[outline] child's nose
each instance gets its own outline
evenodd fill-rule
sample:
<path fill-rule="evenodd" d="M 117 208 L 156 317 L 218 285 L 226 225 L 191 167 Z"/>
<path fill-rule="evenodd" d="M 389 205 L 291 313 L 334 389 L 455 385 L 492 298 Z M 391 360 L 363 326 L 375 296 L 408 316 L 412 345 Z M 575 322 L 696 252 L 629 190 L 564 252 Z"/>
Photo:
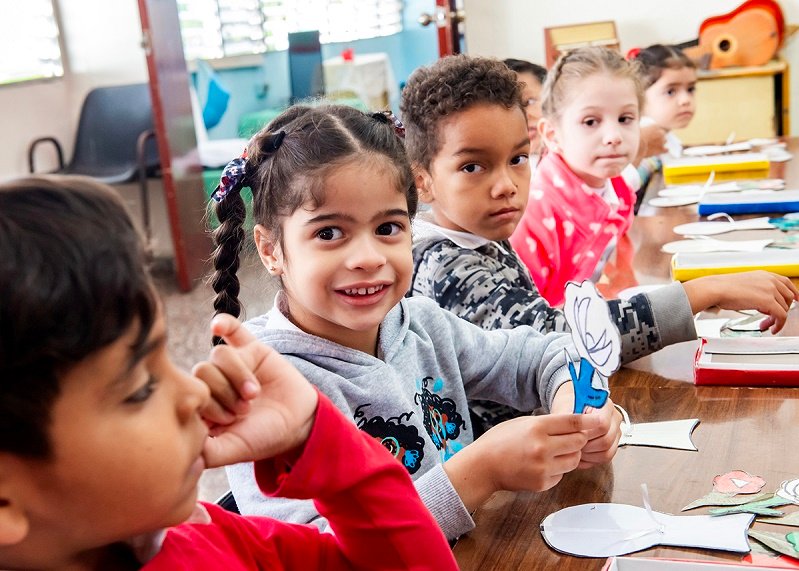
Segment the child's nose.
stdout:
<path fill-rule="evenodd" d="M 375 238 L 371 236 L 366 236 L 358 240 L 354 240 L 349 251 L 348 265 L 351 269 L 374 270 L 382 266 L 386 263 L 386 257 L 382 250 L 381 246 Z"/>
<path fill-rule="evenodd" d="M 181 372 L 177 392 L 177 411 L 179 419 L 183 423 L 191 422 L 197 415 L 207 404 L 210 398 L 210 391 L 207 385 L 194 377 Z"/>
<path fill-rule="evenodd" d="M 497 180 L 492 188 L 492 194 L 495 198 L 515 195 L 518 191 L 517 184 L 512 175 L 509 168 L 506 168 L 501 171 Z"/>
<path fill-rule="evenodd" d="M 604 140 L 605 144 L 611 144 L 616 145 L 621 142 L 621 131 L 617 125 L 612 124 L 607 126 L 604 132 Z"/>

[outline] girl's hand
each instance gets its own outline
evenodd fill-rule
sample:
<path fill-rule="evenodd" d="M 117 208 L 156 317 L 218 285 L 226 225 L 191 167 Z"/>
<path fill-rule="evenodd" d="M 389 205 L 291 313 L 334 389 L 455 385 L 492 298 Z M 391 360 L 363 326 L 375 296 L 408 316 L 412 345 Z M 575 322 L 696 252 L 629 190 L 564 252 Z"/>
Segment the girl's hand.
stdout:
<path fill-rule="evenodd" d="M 621 435 L 620 427 L 623 419 L 621 414 L 609 398 L 601 409 L 589 409 L 586 414 L 595 415 L 599 417 L 601 421 L 599 426 L 587 434 L 588 441 L 581 451 L 581 456 L 578 468 L 583 469 L 610 462 L 616 453 Z"/>
<path fill-rule="evenodd" d="M 209 360 L 195 366 L 192 373 L 209 386 L 213 398 L 202 415 L 211 426 L 211 437 L 206 441 L 204 456 L 209 468 L 238 462 L 259 460 L 281 454 L 304 444 L 310 434 L 318 401 L 318 393 L 300 373 L 277 352 L 256 340 L 238 320 L 228 315 L 218 315 L 211 323 L 212 333 L 223 338 L 228 345 L 219 345 L 212 350 Z"/>
<path fill-rule="evenodd" d="M 616 453 L 621 435 L 620 429 L 622 417 L 609 398 L 601 409 L 588 408 L 584 414 L 597 415 L 601 423 L 593 430 L 587 433 L 587 442 L 581 451 L 581 456 L 578 468 L 583 469 L 610 462 Z M 551 408 L 552 414 L 565 414 L 573 411 L 574 399 L 573 385 L 570 381 L 561 385 L 556 392 Z"/>
<path fill-rule="evenodd" d="M 761 326 L 762 330 L 771 327 L 772 334 L 779 332 L 784 326 L 791 303 L 799 297 L 799 292 L 789 278 L 761 270 L 747 272 L 700 277 L 683 284 L 691 306 L 692 312 L 697 313 L 715 305 L 723 309 L 737 310 L 754 309 L 769 316 Z"/>
<path fill-rule="evenodd" d="M 444 464 L 444 469 L 467 509 L 472 510 L 477 508 L 495 492 L 501 490 L 518 490 L 541 491 L 549 489 L 558 483 L 564 474 L 574 470 L 580 462 L 581 451 L 588 441 L 588 435 L 600 429 L 602 422 L 600 415 L 549 414 L 551 415 L 518 417 L 495 426 Z"/>

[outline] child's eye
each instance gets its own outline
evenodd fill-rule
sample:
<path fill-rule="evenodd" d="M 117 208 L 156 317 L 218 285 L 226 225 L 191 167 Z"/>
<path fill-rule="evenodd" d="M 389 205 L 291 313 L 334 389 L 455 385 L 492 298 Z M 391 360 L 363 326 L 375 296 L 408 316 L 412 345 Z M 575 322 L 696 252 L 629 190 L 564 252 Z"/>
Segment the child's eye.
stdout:
<path fill-rule="evenodd" d="M 391 236 L 399 234 L 403 230 L 403 226 L 401 224 L 394 222 L 388 222 L 379 225 L 376 230 L 376 234 L 382 236 Z"/>
<path fill-rule="evenodd" d="M 597 119 L 589 118 L 583 121 L 583 124 L 589 127 L 592 127 L 597 125 L 598 123 Z"/>
<path fill-rule="evenodd" d="M 696 91 L 696 86 L 692 86 L 688 87 L 687 91 L 692 94 Z"/>
<path fill-rule="evenodd" d="M 511 159 L 511 165 L 522 165 L 527 163 L 530 157 L 526 154 L 521 154 L 516 156 Z"/>
<path fill-rule="evenodd" d="M 484 171 L 484 168 L 482 166 L 472 163 L 473 164 L 468 164 L 462 167 L 461 170 L 468 173 L 479 173 Z"/>
<path fill-rule="evenodd" d="M 628 124 L 636 121 L 636 117 L 631 115 L 627 115 L 619 118 L 619 122 L 623 124 Z"/>
<path fill-rule="evenodd" d="M 341 238 L 343 236 L 343 232 L 339 228 L 331 227 L 326 227 L 316 232 L 316 237 L 324 241 L 330 241 Z"/>
<path fill-rule="evenodd" d="M 156 378 L 152 376 L 150 376 L 144 385 L 126 398 L 124 402 L 127 404 L 139 404 L 144 402 L 149 399 L 156 389 L 158 382 Z"/>
<path fill-rule="evenodd" d="M 667 90 L 666 93 L 668 96 L 672 96 L 676 94 L 676 90 L 672 88 L 671 88 Z"/>

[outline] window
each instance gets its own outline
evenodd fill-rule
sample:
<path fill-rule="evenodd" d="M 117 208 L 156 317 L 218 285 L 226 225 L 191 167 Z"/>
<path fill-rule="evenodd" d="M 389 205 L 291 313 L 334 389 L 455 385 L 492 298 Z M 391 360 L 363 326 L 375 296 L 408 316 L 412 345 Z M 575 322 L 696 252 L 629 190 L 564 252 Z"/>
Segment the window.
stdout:
<path fill-rule="evenodd" d="M 53 10 L 52 0 L 0 0 L 0 13 L 5 15 L 0 21 L 0 85 L 39 79 L 63 76 L 63 70 L 59 40 L 59 33 Z"/>
<path fill-rule="evenodd" d="M 319 29 L 321 43 L 344 42 L 393 34 L 402 30 L 402 0 L 179 0 L 178 5 L 186 60 L 211 59 L 288 49 L 288 32 Z"/>

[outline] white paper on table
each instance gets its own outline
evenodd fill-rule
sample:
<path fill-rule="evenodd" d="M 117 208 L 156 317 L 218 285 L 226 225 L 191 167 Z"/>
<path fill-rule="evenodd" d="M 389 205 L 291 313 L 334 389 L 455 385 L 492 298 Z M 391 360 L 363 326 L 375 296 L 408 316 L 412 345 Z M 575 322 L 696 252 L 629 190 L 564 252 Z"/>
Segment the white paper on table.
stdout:
<path fill-rule="evenodd" d="M 633 424 L 622 423 L 621 428 L 622 435 L 619 442 L 619 446 L 630 445 L 648 446 L 698 451 L 690 436 L 700 419 L 680 420 Z"/>
<path fill-rule="evenodd" d="M 749 219 L 732 221 L 706 221 L 692 222 L 675 226 L 672 230 L 679 235 L 714 235 L 739 230 L 771 229 L 775 227 L 769 221 L 769 217 L 761 217 Z"/>
<path fill-rule="evenodd" d="M 702 548 L 745 553 L 750 551 L 747 535 L 747 530 L 754 518 L 754 514 L 735 514 L 724 516 L 674 516 L 631 505 L 608 503 L 591 503 L 565 508 L 546 517 L 541 524 L 541 532 L 548 545 L 560 552 L 586 557 L 606 557 L 631 553 L 659 545 Z"/>
<path fill-rule="evenodd" d="M 695 319 L 694 321 L 696 332 L 698 338 L 715 338 L 721 336 L 721 331 L 724 326 L 730 320 L 727 318 L 711 318 L 709 319 Z"/>
<path fill-rule="evenodd" d="M 660 247 L 663 252 L 673 254 L 677 253 L 698 252 L 727 252 L 731 251 L 742 252 L 760 252 L 775 241 L 771 239 L 734 241 L 728 240 L 720 240 L 707 237 L 703 239 L 689 239 L 669 242 Z"/>

